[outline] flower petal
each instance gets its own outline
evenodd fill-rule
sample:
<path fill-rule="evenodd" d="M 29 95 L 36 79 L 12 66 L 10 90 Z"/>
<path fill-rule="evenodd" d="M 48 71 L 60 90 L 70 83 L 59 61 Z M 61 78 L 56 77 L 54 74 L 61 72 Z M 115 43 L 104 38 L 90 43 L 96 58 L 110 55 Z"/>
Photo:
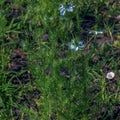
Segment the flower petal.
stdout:
<path fill-rule="evenodd" d="M 107 72 L 106 78 L 109 79 L 113 79 L 115 77 L 115 73 L 113 72 L 109 72 L 108 74 Z"/>

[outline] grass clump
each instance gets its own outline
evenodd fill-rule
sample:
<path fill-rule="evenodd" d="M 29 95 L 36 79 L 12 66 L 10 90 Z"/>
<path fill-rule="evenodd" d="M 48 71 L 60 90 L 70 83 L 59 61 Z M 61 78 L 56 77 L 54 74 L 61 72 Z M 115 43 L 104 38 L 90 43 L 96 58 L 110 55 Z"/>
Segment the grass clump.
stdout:
<path fill-rule="evenodd" d="M 0 45 L 0 120 L 120 120 L 120 98 L 119 94 L 120 90 L 119 85 L 120 85 L 119 78 L 119 62 L 120 60 L 119 55 L 120 51 L 119 38 L 119 25 L 120 21 L 119 12 L 119 1 L 104 0 L 96 1 L 89 0 L 61 1 L 37 0 L 33 1 L 13 0 L 4 0 L 0 2 Z M 105 78 L 108 72 L 112 72 L 116 75 Z"/>

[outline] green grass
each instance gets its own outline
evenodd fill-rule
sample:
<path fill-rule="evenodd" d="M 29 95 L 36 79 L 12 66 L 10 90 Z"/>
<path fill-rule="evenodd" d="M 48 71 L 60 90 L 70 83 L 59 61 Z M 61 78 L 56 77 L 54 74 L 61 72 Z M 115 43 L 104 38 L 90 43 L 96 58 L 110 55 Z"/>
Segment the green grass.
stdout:
<path fill-rule="evenodd" d="M 96 1 L 90 0 L 77 0 L 73 1 L 69 0 L 36 0 L 32 1 L 28 0 L 13 0 L 9 3 L 5 2 L 8 0 L 2 0 L 0 3 L 0 120 L 114 120 L 120 120 L 120 94 L 119 96 L 120 90 L 120 60 L 119 53 L 120 55 L 119 29 L 120 21 L 115 19 L 119 14 L 120 6 L 116 6 L 117 2 L 112 3 L 108 0 L 100 0 Z M 73 12 L 66 12 L 64 16 L 61 16 L 58 9 L 61 4 L 65 4 L 70 1 L 75 6 Z M 78 41 L 84 41 L 85 47 L 76 51 L 70 50 L 68 46 L 73 38 L 77 44 Z M 14 67 L 19 65 L 13 61 L 18 59 L 12 56 L 17 56 L 14 54 L 20 54 L 23 58 L 21 64 L 26 64 L 26 67 L 19 70 L 13 70 Z M 98 30 L 100 29 L 103 31 L 104 35 L 89 35 L 89 30 Z M 113 71 L 115 74 L 115 78 L 111 80 L 106 79 L 106 75 L 109 71 Z M 21 82 L 23 76 L 22 75 L 27 71 L 29 82 L 25 83 Z M 13 84 L 14 79 L 18 82 L 19 80 L 19 84 Z M 40 91 L 35 94 L 34 91 Z M 23 80 L 27 80 L 26 76 Z"/>

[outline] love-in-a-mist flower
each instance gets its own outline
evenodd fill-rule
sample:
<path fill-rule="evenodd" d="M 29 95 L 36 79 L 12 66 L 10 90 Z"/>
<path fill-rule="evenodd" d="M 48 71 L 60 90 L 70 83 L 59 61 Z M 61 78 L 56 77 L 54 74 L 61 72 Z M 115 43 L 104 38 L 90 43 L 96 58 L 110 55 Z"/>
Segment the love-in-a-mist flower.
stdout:
<path fill-rule="evenodd" d="M 70 45 L 69 44 L 69 49 L 76 51 L 78 51 L 78 46 L 75 45 L 75 43 L 74 39 L 72 39 Z"/>
<path fill-rule="evenodd" d="M 113 72 L 108 72 L 106 76 L 107 79 L 113 79 L 115 77 L 115 73 Z"/>
<path fill-rule="evenodd" d="M 88 32 L 90 33 L 88 34 L 95 34 L 93 35 L 103 34 L 103 31 L 101 30 L 96 30 L 98 31 L 92 30 Z"/>
<path fill-rule="evenodd" d="M 80 49 L 83 48 L 84 48 L 84 44 L 83 41 L 79 41 L 76 45 L 74 39 L 72 39 L 71 42 L 70 46 L 69 44 L 69 49 L 71 49 L 75 51 L 78 51 L 79 47 Z"/>
<path fill-rule="evenodd" d="M 61 6 L 57 9 L 60 11 L 60 15 L 64 16 L 66 11 L 66 7 L 63 5 L 59 5 Z"/>
<path fill-rule="evenodd" d="M 65 5 L 59 5 L 61 6 L 57 9 L 60 11 L 60 15 L 64 16 L 67 10 L 68 13 L 69 12 L 73 12 L 73 8 L 76 7 L 71 4 L 73 3 L 68 3 Z"/>
<path fill-rule="evenodd" d="M 80 48 L 84 48 L 84 44 L 83 41 L 79 41 L 78 44 L 79 49 Z"/>
<path fill-rule="evenodd" d="M 74 6 L 70 3 L 69 2 L 66 6 L 66 10 L 69 12 L 73 12 L 73 8 L 76 6 Z"/>

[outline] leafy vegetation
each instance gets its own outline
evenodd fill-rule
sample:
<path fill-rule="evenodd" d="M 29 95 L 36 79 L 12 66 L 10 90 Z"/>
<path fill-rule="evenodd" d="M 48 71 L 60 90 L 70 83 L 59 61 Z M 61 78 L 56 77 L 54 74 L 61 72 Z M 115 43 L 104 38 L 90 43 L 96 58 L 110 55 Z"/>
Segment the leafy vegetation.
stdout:
<path fill-rule="evenodd" d="M 2 0 L 0 3 L 0 120 L 120 120 L 120 67 L 120 29 L 120 2 L 116 0 L 73 0 L 29 0 Z M 113 72 L 113 76 L 106 76 L 108 72 Z"/>

